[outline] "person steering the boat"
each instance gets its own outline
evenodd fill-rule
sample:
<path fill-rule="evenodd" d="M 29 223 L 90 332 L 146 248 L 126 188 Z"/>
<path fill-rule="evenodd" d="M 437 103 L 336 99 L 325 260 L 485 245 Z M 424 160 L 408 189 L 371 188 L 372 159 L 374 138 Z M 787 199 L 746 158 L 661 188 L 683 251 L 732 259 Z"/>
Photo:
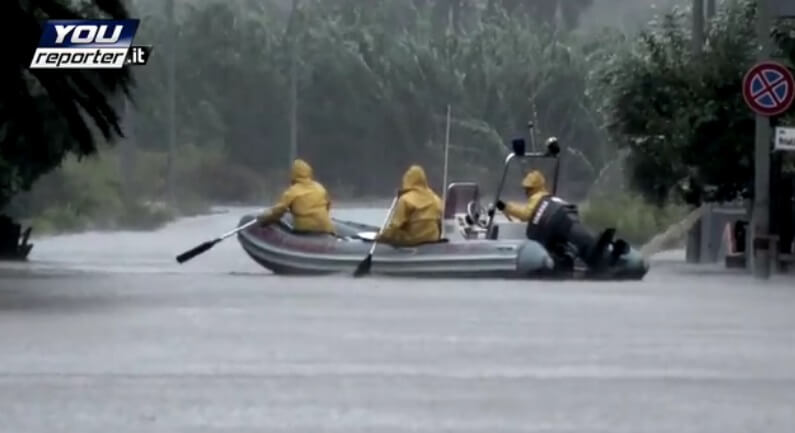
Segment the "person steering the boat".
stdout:
<path fill-rule="evenodd" d="M 426 174 L 422 167 L 418 165 L 411 165 L 403 176 L 401 188 L 398 192 L 399 197 L 393 214 L 388 224 L 381 234 L 377 237 L 378 241 L 397 246 L 412 246 L 439 241 L 441 235 L 442 205 L 441 199 L 428 185 Z"/>
<path fill-rule="evenodd" d="M 546 188 L 546 181 L 542 173 L 537 170 L 533 170 L 526 175 L 521 184 L 524 189 L 528 199 L 527 203 L 505 202 L 497 201 L 497 209 L 509 216 L 524 222 L 529 221 L 539 204 L 542 198 L 550 195 Z M 493 212 L 493 209 L 489 212 Z"/>
<path fill-rule="evenodd" d="M 322 184 L 314 180 L 312 167 L 304 160 L 296 159 L 293 164 L 291 172 L 291 184 L 282 194 L 277 204 L 257 218 L 260 225 L 267 225 L 277 221 L 288 211 L 293 215 L 293 229 L 297 232 L 320 233 L 334 234 L 334 229 L 330 217 L 331 200 L 328 193 Z"/>
<path fill-rule="evenodd" d="M 571 204 L 549 193 L 546 187 L 546 181 L 542 173 L 537 170 L 533 170 L 526 175 L 521 184 L 529 200 L 525 203 L 505 202 L 500 200 L 496 204 L 496 208 L 509 216 L 528 223 L 526 232 L 527 238 L 539 242 L 552 252 L 562 256 L 568 256 L 573 261 L 573 255 L 579 256 L 588 266 L 594 266 L 602 258 L 604 251 L 611 242 L 615 230 L 607 229 L 598 239 L 581 223 L 576 206 Z M 490 217 L 495 211 L 493 207 L 488 210 Z M 573 251 L 569 245 L 573 245 Z"/>

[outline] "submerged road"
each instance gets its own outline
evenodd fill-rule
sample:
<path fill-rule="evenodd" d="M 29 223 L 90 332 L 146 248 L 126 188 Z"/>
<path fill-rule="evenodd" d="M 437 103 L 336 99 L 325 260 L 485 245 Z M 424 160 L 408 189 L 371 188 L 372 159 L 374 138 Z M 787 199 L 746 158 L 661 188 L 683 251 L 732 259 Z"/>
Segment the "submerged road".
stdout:
<path fill-rule="evenodd" d="M 238 212 L 183 220 L 154 233 L 92 233 L 37 240 L 29 264 L 0 264 L 0 433 L 99 432 L 572 432 L 636 433 L 645 432 L 793 432 L 795 416 L 795 281 L 783 277 L 761 284 L 748 277 L 681 265 L 673 258 L 656 262 L 645 281 L 624 283 L 419 280 L 336 276 L 319 278 L 274 277 L 251 262 L 232 238 L 182 267 L 173 262 L 176 254 L 235 225 Z M 347 211 L 362 219 L 379 221 L 383 211 Z"/>

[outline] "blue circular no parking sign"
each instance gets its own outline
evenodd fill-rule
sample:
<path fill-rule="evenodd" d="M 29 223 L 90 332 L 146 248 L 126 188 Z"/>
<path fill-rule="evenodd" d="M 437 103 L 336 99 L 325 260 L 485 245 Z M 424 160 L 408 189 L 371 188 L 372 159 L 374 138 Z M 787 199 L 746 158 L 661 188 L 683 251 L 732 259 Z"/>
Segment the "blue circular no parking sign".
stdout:
<path fill-rule="evenodd" d="M 795 81 L 791 72 L 787 67 L 779 63 L 771 61 L 765 61 L 754 66 L 746 74 L 743 81 L 743 97 L 750 108 L 758 114 L 770 117 L 780 115 L 789 109 L 795 98 Z"/>

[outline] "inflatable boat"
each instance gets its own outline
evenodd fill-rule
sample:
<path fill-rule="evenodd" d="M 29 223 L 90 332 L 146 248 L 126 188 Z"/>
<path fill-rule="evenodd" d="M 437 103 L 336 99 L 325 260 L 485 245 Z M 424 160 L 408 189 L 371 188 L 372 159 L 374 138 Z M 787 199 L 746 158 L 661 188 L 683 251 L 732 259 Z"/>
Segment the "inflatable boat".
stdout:
<path fill-rule="evenodd" d="M 559 266 L 554 257 L 538 242 L 523 238 L 523 224 L 506 222 L 495 224 L 506 237 L 501 239 L 489 239 L 481 236 L 466 223 L 467 217 L 458 213 L 454 218 L 445 219 L 445 236 L 441 241 L 408 248 L 378 244 L 373 255 L 371 273 L 395 276 L 461 278 L 553 278 L 642 279 L 648 267 L 640 253 L 633 249 L 623 254 L 608 269 L 590 270 L 580 262 L 575 268 Z M 254 261 L 276 274 L 293 275 L 312 275 L 342 273 L 351 273 L 368 253 L 377 227 L 350 221 L 333 220 L 336 235 L 298 233 L 292 229 L 290 216 L 286 216 L 277 223 L 262 227 L 256 224 L 238 232 L 237 237 L 243 249 Z M 256 216 L 247 214 L 239 221 L 239 227 L 248 224 Z"/>
<path fill-rule="evenodd" d="M 579 259 L 567 260 L 559 254 L 549 251 L 539 242 L 527 238 L 525 223 L 495 220 L 493 213 L 486 219 L 484 209 L 480 204 L 479 189 L 475 182 L 449 184 L 444 206 L 442 239 L 437 242 L 410 247 L 396 247 L 378 243 L 373 254 L 371 273 L 395 276 L 465 278 L 482 277 L 499 278 L 589 278 L 615 280 L 641 280 L 648 271 L 648 264 L 639 252 L 622 241 L 612 241 L 612 231 L 600 250 L 599 266 L 589 266 Z M 251 223 L 255 215 L 246 215 L 240 221 L 238 227 L 249 226 L 237 232 L 238 239 L 245 252 L 259 264 L 277 274 L 308 275 L 339 273 L 351 273 L 368 253 L 379 227 L 356 222 L 333 219 L 336 235 L 299 233 L 291 227 L 292 219 L 288 214 L 278 222 L 264 227 Z M 507 157 L 497 198 L 502 188 L 509 163 L 514 157 L 557 157 L 556 142 L 548 142 L 548 151 L 543 154 L 524 155 L 524 143 L 514 140 L 514 152 Z"/>
<path fill-rule="evenodd" d="M 425 277 L 516 277 L 549 274 L 554 270 L 554 261 L 540 244 L 525 240 L 507 240 L 501 241 L 481 240 L 461 241 L 444 240 L 409 248 L 398 248 L 378 243 L 373 254 L 371 273 L 377 274 Z M 334 221 L 337 235 L 307 234 L 294 232 L 286 218 L 278 223 L 263 227 L 253 226 L 239 232 L 238 239 L 246 253 L 259 264 L 277 274 L 306 275 L 336 273 L 351 273 L 368 253 L 371 246 L 372 236 L 379 228 L 350 222 Z M 255 216 L 249 214 L 240 220 L 242 226 Z"/>

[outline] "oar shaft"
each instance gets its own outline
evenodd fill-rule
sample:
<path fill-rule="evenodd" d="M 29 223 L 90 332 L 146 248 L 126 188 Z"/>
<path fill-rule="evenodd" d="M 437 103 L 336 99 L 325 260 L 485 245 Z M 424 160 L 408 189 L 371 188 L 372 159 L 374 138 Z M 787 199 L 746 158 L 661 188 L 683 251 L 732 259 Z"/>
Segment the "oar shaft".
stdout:
<path fill-rule="evenodd" d="M 236 234 L 237 233 L 257 223 L 257 219 L 254 219 L 220 236 L 218 239 L 225 239 Z"/>
<path fill-rule="evenodd" d="M 354 272 L 354 277 L 360 277 L 369 273 L 372 265 L 372 260 L 378 241 L 378 235 L 382 234 L 391 218 L 399 198 L 399 193 L 393 200 L 386 217 L 379 230 L 376 237 L 372 243 L 367 256 L 363 261 L 361 261 Z"/>
<path fill-rule="evenodd" d="M 507 175 L 509 164 L 516 154 L 512 153 L 507 156 L 504 165 L 502 174 L 493 205 L 495 208 L 500 199 L 500 197 Z M 487 225 L 487 236 L 493 224 L 494 217 L 495 213 L 491 213 L 489 217 Z"/>
<path fill-rule="evenodd" d="M 391 218 L 395 208 L 398 200 L 398 195 L 393 200 L 391 204 L 387 214 L 370 248 L 369 253 L 371 255 L 373 254 L 376 247 L 377 243 L 378 236 L 382 234 Z"/>
<path fill-rule="evenodd" d="M 183 263 L 209 250 L 215 245 L 225 239 L 257 223 L 257 219 L 254 219 L 212 240 L 203 243 L 177 256 L 176 260 L 179 263 Z"/>

